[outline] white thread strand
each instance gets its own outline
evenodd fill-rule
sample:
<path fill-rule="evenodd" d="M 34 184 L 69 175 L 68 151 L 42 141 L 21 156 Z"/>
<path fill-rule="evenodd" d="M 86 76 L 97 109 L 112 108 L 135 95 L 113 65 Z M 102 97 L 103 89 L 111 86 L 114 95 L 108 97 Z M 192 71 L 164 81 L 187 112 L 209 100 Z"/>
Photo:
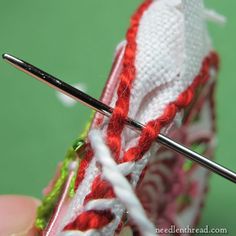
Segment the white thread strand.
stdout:
<path fill-rule="evenodd" d="M 128 211 L 130 216 L 134 222 L 138 227 L 142 235 L 150 236 L 152 235 L 156 235 L 156 230 L 153 224 L 149 220 L 146 216 L 145 212 L 141 204 L 133 191 L 133 190 L 126 178 L 121 174 L 118 167 L 116 163 L 111 156 L 110 152 L 108 148 L 105 144 L 102 138 L 101 132 L 97 130 L 92 130 L 89 135 L 90 141 L 91 141 L 91 145 L 94 151 L 96 160 L 102 164 L 103 170 L 102 172 L 104 176 L 112 185 L 115 193 L 118 199 L 124 204 Z"/>
<path fill-rule="evenodd" d="M 86 211 L 93 210 L 104 210 L 111 209 L 114 205 L 118 203 L 119 202 L 115 199 L 97 199 L 95 200 L 89 201 L 87 205 L 86 204 L 85 209 Z"/>
<path fill-rule="evenodd" d="M 211 9 L 205 9 L 205 16 L 207 20 L 214 22 L 220 25 L 223 25 L 224 26 L 227 20 L 225 16 L 221 15 L 217 12 Z"/>
<path fill-rule="evenodd" d="M 95 230 L 89 230 L 85 232 L 77 230 L 70 230 L 68 231 L 62 232 L 58 235 L 61 236 L 101 236 L 100 232 L 99 232 Z"/>

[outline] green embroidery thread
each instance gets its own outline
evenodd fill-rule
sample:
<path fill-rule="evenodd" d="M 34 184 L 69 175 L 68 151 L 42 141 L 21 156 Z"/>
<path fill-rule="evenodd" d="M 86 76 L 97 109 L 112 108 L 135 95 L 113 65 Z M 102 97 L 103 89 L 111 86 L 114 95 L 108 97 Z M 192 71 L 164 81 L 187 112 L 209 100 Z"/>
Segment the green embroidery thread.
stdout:
<path fill-rule="evenodd" d="M 42 203 L 38 208 L 37 211 L 37 215 L 35 223 L 36 228 L 40 230 L 43 230 L 46 226 L 53 212 L 55 206 L 60 196 L 62 189 L 67 178 L 69 173 L 69 169 L 68 168 L 70 163 L 75 160 L 78 156 L 76 153 L 79 149 L 83 147 L 85 143 L 85 139 L 87 135 L 91 125 L 91 122 L 94 116 L 95 112 L 92 112 L 90 119 L 90 120 L 85 127 L 84 131 L 82 133 L 78 139 L 76 139 L 72 146 L 68 150 L 65 158 L 62 164 L 62 166 L 60 170 L 60 175 L 53 186 L 53 187 L 49 194 L 48 194 L 43 198 Z M 72 197 L 75 195 L 74 187 L 76 178 L 76 176 L 74 176 L 71 182 L 69 190 L 69 196 Z M 81 159 L 79 157 L 78 159 L 78 169 L 80 164 Z"/>
<path fill-rule="evenodd" d="M 78 139 L 74 145 L 68 150 L 65 158 L 62 164 L 62 166 L 60 170 L 60 175 L 56 181 L 50 193 L 43 198 L 42 203 L 38 208 L 37 211 L 37 216 L 35 224 L 38 229 L 44 229 L 50 217 L 57 202 L 61 192 L 64 184 L 68 176 L 69 172 L 69 171 L 68 167 L 71 162 L 75 160 L 77 156 L 76 151 L 77 150 L 84 144 L 84 140 Z M 72 183 L 71 181 L 69 196 L 73 196 L 74 194 L 74 188 L 75 178 L 74 176 Z M 78 163 L 78 167 L 79 165 L 81 163 Z"/>

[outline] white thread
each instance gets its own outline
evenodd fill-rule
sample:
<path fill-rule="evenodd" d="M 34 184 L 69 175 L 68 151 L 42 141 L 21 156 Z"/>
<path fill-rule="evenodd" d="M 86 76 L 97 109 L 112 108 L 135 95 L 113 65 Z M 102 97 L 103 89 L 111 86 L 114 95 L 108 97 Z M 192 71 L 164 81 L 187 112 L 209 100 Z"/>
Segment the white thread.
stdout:
<path fill-rule="evenodd" d="M 59 99 L 61 103 L 67 107 L 72 107 L 78 102 L 74 99 L 73 99 L 66 95 L 60 92 L 56 91 L 56 95 L 58 99 Z M 74 84 L 73 86 L 78 89 L 84 92 L 86 92 L 87 88 L 86 84 L 80 83 L 76 83 L 78 84 Z"/>
<path fill-rule="evenodd" d="M 224 25 L 226 22 L 226 17 L 225 17 L 222 15 L 221 15 L 217 12 L 211 9 L 206 9 L 205 12 L 205 16 L 207 20 L 214 22 L 220 25 Z"/>
<path fill-rule="evenodd" d="M 118 200 L 114 199 L 97 199 L 95 200 L 89 201 L 87 205 L 86 204 L 85 209 L 86 211 L 93 210 L 104 210 L 111 209 L 114 205 L 118 203 Z"/>
<path fill-rule="evenodd" d="M 127 163 L 122 163 L 117 166 L 120 172 L 125 176 L 131 173 L 135 170 L 135 167 L 136 163 L 132 162 L 125 162 Z"/>
<path fill-rule="evenodd" d="M 75 195 L 72 201 L 69 206 L 64 218 L 63 222 L 61 225 L 61 229 L 63 229 L 66 225 L 74 220 L 78 214 L 80 214 L 83 210 L 83 203 L 84 199 L 86 196 L 90 191 L 92 183 L 94 179 L 98 174 L 99 172 L 97 166 L 96 168 L 96 164 L 95 160 L 92 160 L 87 170 L 86 169 L 85 177 L 76 191 Z"/>
<path fill-rule="evenodd" d="M 101 233 L 95 230 L 89 230 L 85 232 L 77 230 L 70 230 L 62 232 L 58 235 L 61 236 L 101 236 Z"/>
<path fill-rule="evenodd" d="M 101 132 L 97 130 L 92 130 L 89 135 L 90 141 L 91 141 L 91 145 L 95 153 L 95 157 L 97 161 L 101 163 L 103 168 L 102 172 L 104 176 L 112 185 L 118 199 L 124 204 L 128 211 L 130 216 L 134 222 L 138 227 L 142 235 L 156 235 L 156 231 L 153 225 L 146 216 L 141 204 L 133 191 L 133 190 L 126 178 L 121 174 L 115 162 L 112 158 L 109 150 L 105 144 L 102 138 Z"/>
<path fill-rule="evenodd" d="M 72 161 L 69 165 L 69 167 L 68 167 L 70 171 L 75 171 L 78 167 L 78 162 L 74 161 Z"/>

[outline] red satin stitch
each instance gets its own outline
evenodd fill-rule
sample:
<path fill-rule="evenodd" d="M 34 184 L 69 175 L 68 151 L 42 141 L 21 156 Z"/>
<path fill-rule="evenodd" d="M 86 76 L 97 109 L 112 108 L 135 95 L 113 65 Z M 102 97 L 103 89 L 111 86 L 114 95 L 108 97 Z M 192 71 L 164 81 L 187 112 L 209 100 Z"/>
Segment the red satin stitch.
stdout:
<path fill-rule="evenodd" d="M 92 200 L 104 198 L 114 198 L 115 196 L 115 195 L 111 186 L 108 182 L 102 179 L 101 176 L 97 176 L 99 177 L 96 177 L 92 185 L 91 192 L 91 193 L 86 196 L 84 203 L 85 205 L 88 201 Z"/>
<path fill-rule="evenodd" d="M 75 190 L 77 189 L 79 185 L 82 181 L 84 178 L 85 173 L 87 168 L 88 167 L 91 160 L 93 156 L 93 152 L 90 146 L 89 146 L 83 159 L 80 164 L 80 167 L 78 171 L 75 183 Z"/>
<path fill-rule="evenodd" d="M 78 229 L 82 231 L 86 231 L 88 229 L 99 229 L 108 224 L 114 217 L 114 215 L 109 211 L 88 211 L 83 213 L 78 216 L 77 220 L 67 225 L 64 229 L 65 230 L 69 230 Z"/>

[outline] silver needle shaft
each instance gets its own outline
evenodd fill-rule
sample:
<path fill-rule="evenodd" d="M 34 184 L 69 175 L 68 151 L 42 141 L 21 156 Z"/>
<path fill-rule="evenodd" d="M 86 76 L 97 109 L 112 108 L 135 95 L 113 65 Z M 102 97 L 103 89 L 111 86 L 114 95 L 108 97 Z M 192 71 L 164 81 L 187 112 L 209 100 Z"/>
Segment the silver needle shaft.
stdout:
<path fill-rule="evenodd" d="M 8 62 L 17 68 L 39 80 L 60 91 L 70 97 L 78 101 L 100 113 L 108 117 L 110 117 L 114 109 L 112 108 L 81 91 L 47 73 L 24 61 L 8 54 L 3 54 L 3 58 Z M 236 183 L 236 173 L 224 167 L 201 155 L 197 153 L 178 143 L 167 137 L 162 134 L 159 134 L 156 141 L 169 149 L 173 150 L 189 159 L 196 162 L 206 168 L 210 170 L 235 183 Z M 127 118 L 126 123 L 130 127 L 140 131 L 144 128 L 144 125 L 130 118 Z"/>

